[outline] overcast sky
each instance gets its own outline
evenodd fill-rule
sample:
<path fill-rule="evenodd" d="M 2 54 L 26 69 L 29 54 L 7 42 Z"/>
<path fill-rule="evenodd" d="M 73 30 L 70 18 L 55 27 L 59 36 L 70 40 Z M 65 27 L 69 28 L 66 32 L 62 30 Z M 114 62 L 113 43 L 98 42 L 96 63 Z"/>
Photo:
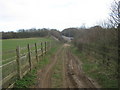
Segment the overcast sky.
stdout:
<path fill-rule="evenodd" d="M 39 28 L 52 28 L 60 30 L 63 30 L 64 28 L 75 27 L 79 27 L 84 24 L 89 27 L 95 25 L 99 22 L 105 20 L 109 15 L 110 11 L 110 7 L 113 0 L 0 0 L 0 31 L 15 31 L 19 29 Z"/>

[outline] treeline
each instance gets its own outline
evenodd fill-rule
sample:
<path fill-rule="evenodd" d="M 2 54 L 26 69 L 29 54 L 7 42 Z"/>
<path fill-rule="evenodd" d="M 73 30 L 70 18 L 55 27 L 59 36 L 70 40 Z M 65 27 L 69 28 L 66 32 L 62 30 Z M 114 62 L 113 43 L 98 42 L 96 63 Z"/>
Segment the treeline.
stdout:
<path fill-rule="evenodd" d="M 2 39 L 6 39 L 17 38 L 25 38 L 38 37 L 42 37 L 51 36 L 51 35 L 59 39 L 59 40 L 63 40 L 63 37 L 62 39 L 61 35 L 60 31 L 59 31 L 55 29 L 47 29 L 45 28 L 41 29 L 37 29 L 34 28 L 30 29 L 26 29 L 28 30 L 22 29 L 21 29 L 16 32 L 10 31 L 12 32 L 2 32 Z"/>
<path fill-rule="evenodd" d="M 75 37 L 77 33 L 79 30 L 79 28 L 68 28 L 64 29 L 62 32 L 61 31 L 62 35 L 69 37 Z"/>
<path fill-rule="evenodd" d="M 115 66 L 114 68 L 116 67 L 117 69 L 118 57 L 118 30 L 114 28 L 103 28 L 100 26 L 95 26 L 88 29 L 84 28 L 68 28 L 63 30 L 62 33 L 63 35 L 70 36 L 74 37 L 73 42 L 74 45 L 78 48 L 80 52 L 83 52 L 87 54 L 88 55 L 92 56 L 97 59 L 100 63 L 102 65 L 104 65 L 109 68 L 110 67 L 111 69 L 111 65 Z M 114 63 L 116 65 L 113 65 L 113 61 Z M 115 70 L 117 70 L 116 68 Z"/>
<path fill-rule="evenodd" d="M 97 55 L 102 58 L 102 59 L 101 63 L 102 61 L 105 65 L 105 62 L 108 66 L 110 64 L 110 60 L 112 60 L 117 61 L 118 59 L 117 58 L 118 54 L 117 56 L 118 39 L 118 33 L 117 29 L 113 28 L 103 28 L 100 26 L 95 26 L 88 29 L 84 28 L 71 28 L 65 29 L 62 31 L 62 35 L 74 37 L 73 44 L 74 42 L 74 45 L 78 47 L 81 52 L 84 51 L 82 52 L 87 52 L 89 54 L 93 54 L 97 56 L 95 57 L 99 57 Z"/>

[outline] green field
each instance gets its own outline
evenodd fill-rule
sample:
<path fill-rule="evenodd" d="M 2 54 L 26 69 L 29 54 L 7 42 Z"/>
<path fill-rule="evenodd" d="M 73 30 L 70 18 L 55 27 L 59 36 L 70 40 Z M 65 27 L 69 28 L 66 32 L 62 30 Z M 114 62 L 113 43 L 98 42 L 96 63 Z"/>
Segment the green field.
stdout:
<path fill-rule="evenodd" d="M 8 51 L 11 50 L 16 49 L 17 46 L 24 47 L 28 45 L 26 44 L 31 44 L 38 43 L 46 41 L 50 41 L 50 39 L 46 38 L 23 38 L 21 39 L 10 39 L 2 40 L 2 52 Z"/>
<path fill-rule="evenodd" d="M 30 46 L 34 46 L 31 48 L 33 50 L 35 48 L 34 45 L 36 42 L 38 47 L 39 45 L 39 49 L 40 47 L 39 43 L 40 45 L 40 42 L 51 41 L 51 39 L 49 38 L 23 38 L 21 39 L 10 39 L 2 40 L 2 60 L 5 60 L 13 57 L 16 56 L 16 51 L 15 51 L 17 46 L 20 46 L 20 48 L 27 48 L 28 43 Z M 25 49 L 21 50 L 21 53 L 25 53 L 27 50 L 28 49 Z M 44 42 L 43 45 L 44 47 Z"/>

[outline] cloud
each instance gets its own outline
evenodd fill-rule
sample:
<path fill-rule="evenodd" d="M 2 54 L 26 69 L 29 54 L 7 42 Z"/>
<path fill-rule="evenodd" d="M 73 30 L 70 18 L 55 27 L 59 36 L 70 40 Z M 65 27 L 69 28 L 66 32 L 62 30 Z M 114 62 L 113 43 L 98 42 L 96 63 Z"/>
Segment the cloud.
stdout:
<path fill-rule="evenodd" d="M 0 0 L 0 22 L 1 28 L 0 30 L 4 30 L 8 31 L 9 30 L 13 30 L 23 28 L 29 28 L 33 27 L 40 28 L 46 27 L 47 28 L 56 28 L 61 30 L 68 27 L 80 27 L 81 24 L 86 23 L 86 25 L 90 26 L 95 24 L 98 21 L 103 19 L 107 19 L 105 18 L 109 16 L 108 15 L 109 10 L 108 5 L 110 5 L 112 0 Z"/>

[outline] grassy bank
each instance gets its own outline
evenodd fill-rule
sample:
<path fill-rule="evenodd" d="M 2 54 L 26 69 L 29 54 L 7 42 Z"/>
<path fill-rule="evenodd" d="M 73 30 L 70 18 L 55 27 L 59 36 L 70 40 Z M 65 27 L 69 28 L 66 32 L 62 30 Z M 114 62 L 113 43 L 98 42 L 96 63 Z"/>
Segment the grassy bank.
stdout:
<path fill-rule="evenodd" d="M 30 72 L 25 76 L 24 75 L 23 79 L 19 80 L 16 81 L 15 88 L 31 88 L 29 87 L 34 86 L 37 81 L 36 80 L 37 76 L 37 72 L 38 70 L 44 68 L 48 63 L 49 65 L 50 60 L 49 59 L 53 56 L 51 55 L 55 54 L 58 49 L 61 45 L 56 43 L 56 45 L 53 45 L 51 49 L 47 52 L 47 54 L 40 58 L 42 59 L 40 60 L 37 67 Z"/>
<path fill-rule="evenodd" d="M 118 86 L 118 82 L 115 76 L 116 76 L 115 73 L 116 75 L 115 70 L 116 72 L 115 68 L 110 68 L 112 69 L 105 68 L 107 67 L 99 63 L 100 58 L 99 60 L 83 52 L 81 52 L 75 47 L 71 47 L 72 52 L 79 57 L 79 59 L 82 61 L 83 65 L 82 63 L 82 68 L 83 70 L 86 74 L 87 75 L 97 81 L 99 85 L 103 88 L 117 88 Z M 114 65 L 114 61 L 112 64 Z"/>

